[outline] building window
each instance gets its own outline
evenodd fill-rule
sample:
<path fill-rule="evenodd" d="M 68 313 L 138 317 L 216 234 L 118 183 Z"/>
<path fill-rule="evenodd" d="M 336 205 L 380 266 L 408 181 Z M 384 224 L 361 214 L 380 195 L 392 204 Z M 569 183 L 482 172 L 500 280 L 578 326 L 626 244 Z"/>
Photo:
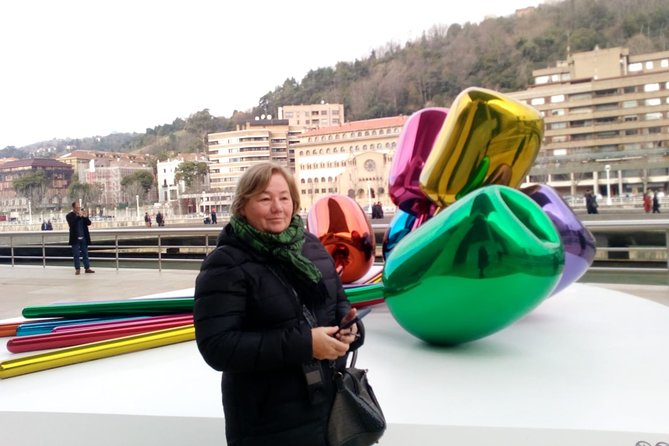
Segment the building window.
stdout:
<path fill-rule="evenodd" d="M 595 110 L 596 111 L 601 111 L 614 110 L 618 108 L 618 104 L 616 103 L 605 103 L 607 104 L 602 104 L 596 105 Z"/>
<path fill-rule="evenodd" d="M 637 72 L 642 70 L 642 64 L 640 63 L 633 63 L 628 66 L 628 71 L 633 72 Z"/>
<path fill-rule="evenodd" d="M 644 85 L 644 92 L 652 92 L 659 91 L 659 83 L 651 83 L 653 84 L 648 84 Z"/>
<path fill-rule="evenodd" d="M 651 98 L 645 100 L 645 105 L 648 106 L 654 106 L 661 105 L 661 99 L 659 98 Z"/>
<path fill-rule="evenodd" d="M 564 102 L 565 98 L 566 97 L 562 94 L 559 95 L 551 96 L 550 100 L 552 104 L 553 103 L 559 103 Z"/>
<path fill-rule="evenodd" d="M 588 100 L 592 99 L 592 94 L 588 92 L 584 92 L 586 93 L 579 93 L 571 95 L 570 95 L 569 99 L 572 101 L 575 101 Z"/>
<path fill-rule="evenodd" d="M 537 85 L 542 84 L 546 84 L 548 83 L 550 79 L 549 76 L 539 76 L 535 78 L 535 82 Z"/>
<path fill-rule="evenodd" d="M 534 106 L 537 105 L 541 105 L 545 104 L 545 99 L 543 98 L 533 98 L 532 100 L 531 98 L 530 104 Z"/>

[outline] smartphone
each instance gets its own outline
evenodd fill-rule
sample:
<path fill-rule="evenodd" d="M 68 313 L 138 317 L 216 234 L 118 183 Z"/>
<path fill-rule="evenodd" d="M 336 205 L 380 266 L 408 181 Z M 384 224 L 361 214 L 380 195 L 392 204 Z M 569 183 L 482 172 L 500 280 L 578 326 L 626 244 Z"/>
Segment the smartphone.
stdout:
<path fill-rule="evenodd" d="M 342 322 L 340 326 L 338 331 L 349 328 L 355 323 L 364 317 L 371 312 L 371 308 L 363 308 L 359 310 L 358 310 L 355 317 L 354 318 L 347 321 Z"/>

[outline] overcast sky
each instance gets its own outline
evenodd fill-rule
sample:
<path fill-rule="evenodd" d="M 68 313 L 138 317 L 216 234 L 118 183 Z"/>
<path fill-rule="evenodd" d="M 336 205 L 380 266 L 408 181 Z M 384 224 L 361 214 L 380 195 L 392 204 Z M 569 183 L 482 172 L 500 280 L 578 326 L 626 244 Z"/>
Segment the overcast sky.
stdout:
<path fill-rule="evenodd" d="M 392 42 L 402 45 L 435 25 L 471 22 L 477 23 L 487 16 L 506 16 L 523 7 L 538 5 L 542 0 L 470 0 L 463 2 L 416 0 L 393 2 L 378 0 L 342 0 L 326 3 L 301 0 L 248 2 L 216 0 L 57 0 L 22 0 L 2 2 L 0 14 L 0 148 L 13 145 L 18 147 L 53 138 L 77 138 L 121 132 L 140 132 L 208 108 L 213 115 L 229 117 L 234 110 L 247 110 L 256 105 L 259 98 L 292 76 L 299 82 L 309 70 L 364 58 L 373 50 Z"/>

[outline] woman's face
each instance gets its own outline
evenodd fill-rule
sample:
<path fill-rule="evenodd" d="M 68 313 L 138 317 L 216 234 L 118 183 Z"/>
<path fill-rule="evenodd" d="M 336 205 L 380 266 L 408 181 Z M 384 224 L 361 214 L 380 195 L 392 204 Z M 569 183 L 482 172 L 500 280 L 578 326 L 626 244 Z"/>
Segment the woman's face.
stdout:
<path fill-rule="evenodd" d="M 281 174 L 274 173 L 265 189 L 265 190 L 251 197 L 243 208 L 241 213 L 246 219 L 251 226 L 260 231 L 272 233 L 279 233 L 288 228 L 292 219 L 293 211 L 293 203 L 287 181 Z"/>

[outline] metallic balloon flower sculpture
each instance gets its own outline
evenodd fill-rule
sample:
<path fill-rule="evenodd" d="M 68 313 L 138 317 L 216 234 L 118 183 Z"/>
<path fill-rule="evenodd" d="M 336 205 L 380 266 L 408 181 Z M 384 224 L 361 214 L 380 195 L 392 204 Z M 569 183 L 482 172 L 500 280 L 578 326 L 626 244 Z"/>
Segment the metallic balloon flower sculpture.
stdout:
<path fill-rule="evenodd" d="M 535 109 L 500 93 L 480 88 L 468 88 L 458 95 L 448 113 L 420 176 L 420 182 L 423 192 L 440 207 L 448 206 L 471 191 L 486 185 L 495 184 L 518 187 L 531 168 L 538 153 L 543 134 L 543 119 Z"/>
<path fill-rule="evenodd" d="M 332 195 L 318 200 L 309 211 L 307 218 L 307 230 L 317 236 L 333 258 L 343 283 L 349 283 L 359 279 L 367 273 L 373 264 L 375 252 L 375 238 L 370 222 L 359 204 L 349 197 L 340 195 Z"/>

